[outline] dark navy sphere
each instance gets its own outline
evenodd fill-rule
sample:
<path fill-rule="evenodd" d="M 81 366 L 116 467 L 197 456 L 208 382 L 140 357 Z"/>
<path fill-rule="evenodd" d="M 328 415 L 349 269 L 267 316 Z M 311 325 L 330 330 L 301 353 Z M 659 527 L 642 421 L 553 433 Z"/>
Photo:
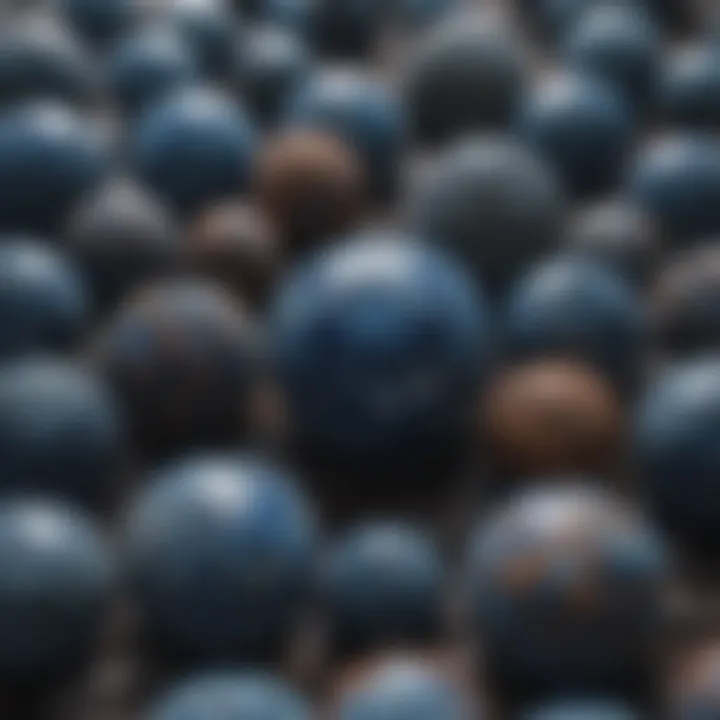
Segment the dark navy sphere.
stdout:
<path fill-rule="evenodd" d="M 176 266 L 180 245 L 175 224 L 164 206 L 131 178 L 116 177 L 105 183 L 83 201 L 71 218 L 65 233 L 69 251 L 81 270 L 94 299 L 94 310 L 99 316 L 111 311 L 128 295 L 145 282 L 163 276 Z"/>
<path fill-rule="evenodd" d="M 35 492 L 65 498 L 96 507 L 104 506 L 112 491 L 121 460 L 123 447 L 123 424 L 117 405 L 105 385 L 84 367 L 64 361 L 45 359 L 17 360 L 3 367 L 0 372 L 0 492 L 8 494 Z"/>
<path fill-rule="evenodd" d="M 693 45 L 675 52 L 665 63 L 660 80 L 660 102 L 663 119 L 673 126 L 712 131 L 720 125 L 720 47 L 713 43 Z"/>
<path fill-rule="evenodd" d="M 673 134 L 660 137 L 648 144 L 637 156 L 630 178 L 629 194 L 660 221 L 671 243 L 678 246 L 720 233 L 720 143 L 713 137 L 697 134 Z"/>
<path fill-rule="evenodd" d="M 601 3 L 579 16 L 578 22 L 572 24 L 563 41 L 563 53 L 570 66 L 595 76 L 612 86 L 622 94 L 626 102 L 637 112 L 642 113 L 654 99 L 657 72 L 661 61 L 662 43 L 662 34 L 650 15 L 642 7 Z"/>
<path fill-rule="evenodd" d="M 620 702 L 609 699 L 571 699 L 558 700 L 544 704 L 526 712 L 521 713 L 519 720 L 639 720 L 640 714 L 634 709 Z"/>
<path fill-rule="evenodd" d="M 602 265 L 579 258 L 561 258 L 536 266 L 517 284 L 509 299 L 504 336 L 505 350 L 509 357 L 518 359 L 554 357 L 583 360 L 611 378 L 621 390 L 631 391 L 640 378 L 646 347 L 646 320 L 638 297 L 623 279 Z"/>
<path fill-rule="evenodd" d="M 585 74 L 575 73 L 561 73 L 541 82 L 525 101 L 519 120 L 519 131 L 524 138 L 541 152 L 556 169 L 571 195 L 582 197 L 596 197 L 615 191 L 621 183 L 627 153 L 631 149 L 635 130 L 632 114 L 620 95 L 605 83 Z"/>
<path fill-rule="evenodd" d="M 255 149 L 256 138 L 254 129 L 243 108 L 230 97 L 210 88 L 190 88 L 173 93 L 150 107 L 132 131 L 132 159 L 141 178 L 181 215 L 196 213 L 213 202 L 237 195 L 245 190 L 249 182 Z"/>
<path fill-rule="evenodd" d="M 420 235 L 440 244 L 456 255 L 475 276 L 481 279 L 493 296 L 503 295 L 509 286 L 527 265 L 555 251 L 559 243 L 566 206 L 565 197 L 553 172 L 537 157 L 520 144 L 504 136 L 469 137 L 451 145 L 430 165 L 427 175 L 409 192 L 408 210 L 412 225 Z"/>
<path fill-rule="evenodd" d="M 122 307 L 105 334 L 99 353 L 100 364 L 109 377 L 126 409 L 134 440 L 140 450 L 152 456 L 171 455 L 200 447 L 233 445 L 243 440 L 247 432 L 249 399 L 253 386 L 258 351 L 256 330 L 244 311 L 230 294 L 207 280 L 163 280 L 141 290 Z"/>
<path fill-rule="evenodd" d="M 6 106 L 25 100 L 50 98 L 75 103 L 84 103 L 94 99 L 98 89 L 98 76 L 92 61 L 65 28 L 50 16 L 37 13 L 14 20 L 5 19 L 0 32 L 0 106 Z"/>
<path fill-rule="evenodd" d="M 138 18 L 141 5 L 137 0 L 54 0 L 59 10 L 72 27 L 87 41 L 93 44 L 104 46 L 115 41 L 131 28 Z"/>
<path fill-rule="evenodd" d="M 238 53 L 239 57 L 236 62 L 235 81 L 240 91 L 258 120 L 265 125 L 274 124 L 280 117 L 290 99 L 300 86 L 309 76 L 311 69 L 311 54 L 301 38 L 291 31 L 272 27 L 254 30 L 248 37 Z"/>
<path fill-rule="evenodd" d="M 74 350 L 88 326 L 91 312 L 91 300 L 78 270 L 54 249 L 36 240 L 28 238 L 0 236 L 0 358 L 5 359 L 41 352 L 64 352 Z"/>
<path fill-rule="evenodd" d="M 403 87 L 413 134 L 417 142 L 429 144 L 441 143 L 478 129 L 507 127 L 513 119 L 522 96 L 525 78 L 525 59 L 521 43 L 508 27 L 489 22 L 482 13 L 452 17 L 431 31 L 410 60 Z"/>
<path fill-rule="evenodd" d="M 35 103 L 17 107 L 0 115 L 0 229 L 7 231 L 32 232 L 51 235 L 60 233 L 70 213 L 85 194 L 98 185 L 109 171 L 111 162 L 107 141 L 92 123 L 63 106 L 52 103 Z"/>
<path fill-rule="evenodd" d="M 303 698 L 280 679 L 269 675 L 224 672 L 191 677 L 172 687 L 150 707 L 143 720 L 263 720 L 311 720 L 310 708 Z"/>
<path fill-rule="evenodd" d="M 433 643 L 442 632 L 443 599 L 445 575 L 443 561 L 431 535 L 422 528 L 403 523 L 377 522 L 355 527 L 339 538 L 331 548 L 323 570 L 323 595 L 333 640 L 341 651 L 356 652 L 388 646 Z"/>
<path fill-rule="evenodd" d="M 637 414 L 635 437 L 635 460 L 645 493 L 652 503 L 659 520 L 670 530 L 693 541 L 710 542 L 716 546 L 720 540 L 720 497 L 717 490 L 717 480 L 720 467 L 716 438 L 720 428 L 720 363 L 714 359 L 695 359 L 664 370 L 650 388 Z"/>
<path fill-rule="evenodd" d="M 542 486 L 514 496 L 482 522 L 470 544 L 467 577 L 469 599 L 478 639 L 483 636 L 490 658 L 510 676 L 548 692 L 561 690 L 581 692 L 589 687 L 611 687 L 646 658 L 658 630 L 661 614 L 661 592 L 667 577 L 667 558 L 664 545 L 652 530 L 634 511 L 600 488 L 579 484 Z"/>
<path fill-rule="evenodd" d="M 144 110 L 147 106 L 173 91 L 197 83 L 202 75 L 193 48 L 181 34 L 165 28 L 151 28 L 129 36 L 118 43 L 111 53 L 108 62 L 108 79 L 114 98 L 125 112 L 134 115 Z"/>
<path fill-rule="evenodd" d="M 441 253 L 405 237 L 370 233 L 353 238 L 323 253 L 295 271 L 281 291 L 274 318 L 275 348 L 282 382 L 287 397 L 291 426 L 302 440 L 318 450 L 347 459 L 386 466 L 420 460 L 456 442 L 464 432 L 475 389 L 487 358 L 489 339 L 488 321 L 483 303 L 464 273 Z"/>
<path fill-rule="evenodd" d="M 89 660 L 98 640 L 115 582 L 114 562 L 104 539 L 92 521 L 74 508 L 44 500 L 19 499 L 0 501 L 0 544 L 4 549 L 0 565 L 0 630 L 3 640 L 0 650 L 0 678 L 3 682 L 39 680 L 73 671 L 76 664 Z"/>
<path fill-rule="evenodd" d="M 369 676 L 339 698 L 335 716 L 340 720 L 438 720 L 468 720 L 477 717 L 467 697 L 446 677 L 421 664 L 405 661 L 391 661 L 379 664 Z"/>
<path fill-rule="evenodd" d="M 285 120 L 288 126 L 328 131 L 338 136 L 353 147 L 365 164 L 375 197 L 380 200 L 386 200 L 394 195 L 399 181 L 399 167 L 405 146 L 406 136 L 406 121 L 400 102 L 389 89 L 375 79 L 354 70 L 332 69 L 319 72 L 304 84 L 289 102 Z"/>
<path fill-rule="evenodd" d="M 144 617 L 146 632 L 161 648 L 205 665 L 217 661 L 264 662 L 280 658 L 305 612 L 313 584 L 317 533 L 314 515 L 295 480 L 280 469 L 254 458 L 245 458 L 234 455 L 194 456 L 163 468 L 150 478 L 148 487 L 135 498 L 125 529 L 126 552 L 132 590 Z"/>
<path fill-rule="evenodd" d="M 312 34 L 315 48 L 324 57 L 343 60 L 361 59 L 370 56 L 376 48 L 387 12 L 386 0 L 316 0 L 314 7 L 314 14 Z"/>

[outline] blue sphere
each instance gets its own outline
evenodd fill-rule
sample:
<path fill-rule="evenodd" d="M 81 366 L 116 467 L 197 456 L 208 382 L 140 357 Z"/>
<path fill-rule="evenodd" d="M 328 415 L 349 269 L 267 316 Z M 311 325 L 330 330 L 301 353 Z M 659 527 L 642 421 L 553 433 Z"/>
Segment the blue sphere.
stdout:
<path fill-rule="evenodd" d="M 104 505 L 113 489 L 113 482 L 119 469 L 123 447 L 123 429 L 120 414 L 112 396 L 101 381 L 83 367 L 59 360 L 34 359 L 18 361 L 3 366 L 0 372 L 0 490 L 5 493 L 37 492 L 69 499 L 97 507 Z"/>
<path fill-rule="evenodd" d="M 638 410 L 636 421 L 634 452 L 637 469 L 647 496 L 650 500 L 658 517 L 668 529 L 690 539 L 717 544 L 720 539 L 720 504 L 716 488 L 720 463 L 714 438 L 720 427 L 720 363 L 713 358 L 689 360 L 666 369 L 649 389 Z"/>
<path fill-rule="evenodd" d="M 109 84 L 115 98 L 127 113 L 136 114 L 144 110 L 147 106 L 173 91 L 194 84 L 199 80 L 201 73 L 193 50 L 184 38 L 175 32 L 164 29 L 151 28 L 129 36 L 118 43 L 111 53 L 108 62 L 108 72 Z"/>
<path fill-rule="evenodd" d="M 281 291 L 274 318 L 275 347 L 280 376 L 287 396 L 291 425 L 307 445 L 338 458 L 387 467 L 430 456 L 455 443 L 464 433 L 478 380 L 486 360 L 489 342 L 488 322 L 482 301 L 466 276 L 440 252 L 405 237 L 382 234 L 358 235 L 323 253 L 295 271 Z"/>
<path fill-rule="evenodd" d="M 131 585 L 144 617 L 148 633 L 159 646 L 199 663 L 222 661 L 262 662 L 280 657 L 290 636 L 302 618 L 314 580 L 314 566 L 317 538 L 315 518 L 297 483 L 283 471 L 257 459 L 220 455 L 192 457 L 166 467 L 151 477 L 148 487 L 135 498 L 125 530 L 126 552 Z"/>
<path fill-rule="evenodd" d="M 562 690 L 581 692 L 589 687 L 612 687 L 632 669 L 645 662 L 661 620 L 662 590 L 667 579 L 668 561 L 663 543 L 644 520 L 615 498 L 592 485 L 578 484 L 540 486 L 515 496 L 492 512 L 479 526 L 470 543 L 467 570 L 467 591 L 477 638 L 483 637 L 490 659 L 508 675 L 547 692 Z"/>
<path fill-rule="evenodd" d="M 5 359 L 41 352 L 62 352 L 74 350 L 86 329 L 90 316 L 90 301 L 81 276 L 73 265 L 53 249 L 30 238 L 0 237 L 0 358 Z"/>
<path fill-rule="evenodd" d="M 373 79 L 356 71 L 332 69 L 320 72 L 304 83 L 289 103 L 285 119 L 287 126 L 322 130 L 335 134 L 353 147 L 366 165 L 372 188 L 377 199 L 386 200 L 395 193 L 399 179 L 399 166 L 405 148 L 406 134 L 406 122 L 399 100 L 383 85 Z"/>
<path fill-rule="evenodd" d="M 518 284 L 510 296 L 505 325 L 505 350 L 510 358 L 521 359 L 555 357 L 582 360 L 592 365 L 614 382 L 619 389 L 631 391 L 639 379 L 645 358 L 646 324 L 642 307 L 632 288 L 605 266 L 579 258 L 562 258 L 549 261 L 531 270 Z"/>
<path fill-rule="evenodd" d="M 232 720 L 236 718 L 244 720 L 311 720 L 310 708 L 302 698 L 280 680 L 268 675 L 219 673 L 193 677 L 171 688 L 143 716 L 143 720 Z"/>
<path fill-rule="evenodd" d="M 611 700 L 564 699 L 544 704 L 521 714 L 520 720 L 639 720 L 640 715 L 634 709 L 619 702 Z"/>
<path fill-rule="evenodd" d="M 114 562 L 102 536 L 91 520 L 75 509 L 45 500 L 18 499 L 0 501 L 0 544 L 5 549 L 0 564 L 0 631 L 4 639 L 0 650 L 0 678 L 4 681 L 35 681 L 73 670 L 75 665 L 89 659 L 96 646 L 115 583 Z"/>
<path fill-rule="evenodd" d="M 712 43 L 694 45 L 673 53 L 665 64 L 660 80 L 660 100 L 661 110 L 665 119 L 674 126 L 712 131 L 720 125 L 720 48 Z"/>
<path fill-rule="evenodd" d="M 623 174 L 625 160 L 634 138 L 635 126 L 631 113 L 621 97 L 612 88 L 590 76 L 574 73 L 564 73 L 552 77 L 538 86 L 525 101 L 519 120 L 519 130 L 523 138 L 540 151 L 555 168 L 571 194 L 578 197 L 599 196 L 615 191 L 620 184 Z"/>
<path fill-rule="evenodd" d="M 572 24 L 563 41 L 564 55 L 571 67 L 589 73 L 610 85 L 622 94 L 625 101 L 637 112 L 643 112 L 654 98 L 657 70 L 661 62 L 662 36 L 651 16 L 641 7 L 601 4 L 580 15 L 576 23 Z"/>
<path fill-rule="evenodd" d="M 262 20 L 271 25 L 292 32 L 305 39 L 311 40 L 316 16 L 316 5 L 314 0 L 264 0 L 261 4 L 260 13 Z"/>
<path fill-rule="evenodd" d="M 80 35 L 87 41 L 94 44 L 105 45 L 114 41 L 131 28 L 138 18 L 138 12 L 141 6 L 138 0 L 53 0 L 63 16 Z"/>
<path fill-rule="evenodd" d="M 443 598 L 445 575 L 442 559 L 432 537 L 421 528 L 402 523 L 378 522 L 353 528 L 339 539 L 331 549 L 324 568 L 323 581 L 323 594 L 334 640 L 340 649 L 352 652 L 384 646 L 433 642 L 442 631 Z"/>
<path fill-rule="evenodd" d="M 26 232 L 51 235 L 60 233 L 70 213 L 82 198 L 102 181 L 110 169 L 109 149 L 106 142 L 94 125 L 63 106 L 50 103 L 35 103 L 16 107 L 0 115 L 0 230 Z"/>
<path fill-rule="evenodd" d="M 672 244 L 678 246 L 705 238 L 720 233 L 720 144 L 714 137 L 697 134 L 674 134 L 661 137 L 649 143 L 639 154 L 634 163 L 629 182 L 629 194 L 660 221 Z"/>
<path fill-rule="evenodd" d="M 249 182 L 255 151 L 256 137 L 254 129 L 243 108 L 231 98 L 215 90 L 204 88 L 189 88 L 170 95 L 150 107 L 133 129 L 131 141 L 134 164 L 141 178 L 164 200 L 183 216 L 196 213 L 210 204 L 236 195 L 246 189 Z"/>

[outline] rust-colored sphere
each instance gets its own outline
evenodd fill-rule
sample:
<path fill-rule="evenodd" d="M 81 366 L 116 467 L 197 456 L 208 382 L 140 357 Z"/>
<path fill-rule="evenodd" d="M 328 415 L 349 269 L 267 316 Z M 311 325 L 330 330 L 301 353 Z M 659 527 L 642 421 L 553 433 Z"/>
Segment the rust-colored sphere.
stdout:
<path fill-rule="evenodd" d="M 270 296 L 282 262 L 281 244 L 273 224 L 257 209 L 249 205 L 238 203 L 226 203 L 212 208 L 201 215 L 191 226 L 188 233 L 186 250 L 188 267 L 192 271 L 220 282 L 236 296 L 252 307 L 262 308 Z"/>
<path fill-rule="evenodd" d="M 287 250 L 294 257 L 356 227 L 362 219 L 366 208 L 365 178 L 361 163 L 352 150 L 336 138 L 313 131 L 293 131 L 279 137 L 268 145 L 256 168 L 255 188 L 260 206 L 278 227 Z"/>
<path fill-rule="evenodd" d="M 482 421 L 488 453 L 495 470 L 504 476 L 531 477 L 564 474 L 608 474 L 618 469 L 623 433 L 623 410 L 612 389 L 603 378 L 584 366 L 568 362 L 542 361 L 506 370 L 491 386 L 482 409 Z"/>

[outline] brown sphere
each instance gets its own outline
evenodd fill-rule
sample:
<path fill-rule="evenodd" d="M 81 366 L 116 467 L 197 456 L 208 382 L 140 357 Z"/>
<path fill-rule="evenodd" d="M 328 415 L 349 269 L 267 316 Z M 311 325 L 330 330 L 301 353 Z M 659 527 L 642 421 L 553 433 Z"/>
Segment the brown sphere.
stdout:
<path fill-rule="evenodd" d="M 261 212 L 252 206 L 239 203 L 226 203 L 210 209 L 202 214 L 190 227 L 187 238 L 186 257 L 188 266 L 191 271 L 218 281 L 236 296 L 252 307 L 261 308 L 267 303 L 280 269 L 282 260 L 281 245 L 274 227 Z"/>
<path fill-rule="evenodd" d="M 261 207 L 278 227 L 290 255 L 296 256 L 356 227 L 362 219 L 366 208 L 366 184 L 361 163 L 352 150 L 336 138 L 313 131 L 295 131 L 279 137 L 270 143 L 262 156 L 256 169 L 255 190 Z"/>
<path fill-rule="evenodd" d="M 554 475 L 591 474 L 610 474 L 618 469 L 623 433 L 623 412 L 619 401 L 611 388 L 602 377 L 582 365 L 560 361 L 542 361 L 506 370 L 491 386 L 482 408 L 482 421 L 488 453 L 494 470 L 503 476 L 526 478 Z"/>

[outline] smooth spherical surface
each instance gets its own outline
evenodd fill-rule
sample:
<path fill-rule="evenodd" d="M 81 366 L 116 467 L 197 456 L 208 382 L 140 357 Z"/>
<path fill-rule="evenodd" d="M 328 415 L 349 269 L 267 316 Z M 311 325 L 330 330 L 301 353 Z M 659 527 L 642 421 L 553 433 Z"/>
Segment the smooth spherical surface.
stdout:
<path fill-rule="evenodd" d="M 476 384 L 485 362 L 488 346 L 488 328 L 484 305 L 461 270 L 441 254 L 408 238 L 370 234 L 357 237 L 325 252 L 294 272 L 280 294 L 274 318 L 275 349 L 289 408 L 291 425 L 298 436 L 322 451 L 358 462 L 384 465 L 417 461 L 456 441 L 466 424 Z"/>
<path fill-rule="evenodd" d="M 323 582 L 323 596 L 333 638 L 339 649 L 355 653 L 388 645 L 432 643 L 441 632 L 445 573 L 442 559 L 431 535 L 419 527 L 401 523 L 384 522 L 362 525 L 351 529 L 332 546 L 324 567 Z"/>
<path fill-rule="evenodd" d="M 567 225 L 563 249 L 567 254 L 599 263 L 621 276 L 636 288 L 643 288 L 653 279 L 661 257 L 663 240 L 658 224 L 653 217 L 636 205 L 622 198 L 592 204 L 581 210 Z"/>
<path fill-rule="evenodd" d="M 602 699 L 597 700 L 579 699 L 568 699 L 544 704 L 521 714 L 519 720 L 639 720 L 640 716 L 636 710 L 620 702 Z"/>
<path fill-rule="evenodd" d="M 618 470 L 621 457 L 623 433 L 623 411 L 613 390 L 603 378 L 582 365 L 555 361 L 542 361 L 508 369 L 499 376 L 489 389 L 482 411 L 482 429 L 489 459 L 498 473 L 520 479 L 557 475 L 585 474 L 603 476 Z"/>
<path fill-rule="evenodd" d="M 312 35 L 315 48 L 322 56 L 334 59 L 347 60 L 367 58 L 375 49 L 386 11 L 386 6 L 384 0 L 319 0 L 315 1 L 313 13 Z"/>
<path fill-rule="evenodd" d="M 525 68 L 522 46 L 506 27 L 499 28 L 486 22 L 483 15 L 466 17 L 461 15 L 461 21 L 453 18 L 439 25 L 421 45 L 410 63 L 403 86 L 410 120 L 415 138 L 420 143 L 437 143 L 450 140 L 469 131 L 487 128 L 502 128 L 509 125 L 515 113 L 523 92 Z"/>
<path fill-rule="evenodd" d="M 603 195 L 613 191 L 619 186 L 623 174 L 625 159 L 633 141 L 635 129 L 631 114 L 620 96 L 605 84 L 585 75 L 563 73 L 542 81 L 524 102 L 519 121 L 520 132 L 523 138 L 541 152 L 556 169 L 571 195 L 582 197 Z"/>
<path fill-rule="evenodd" d="M 97 640 L 114 585 L 114 568 L 108 547 L 92 521 L 73 508 L 45 500 L 25 500 L 0 501 L 0 543 L 4 549 L 0 567 L 0 601 L 3 611 L 0 617 L 0 631 L 4 639 L 0 651 L 0 677 L 4 681 L 27 681 L 67 672 L 77 663 L 88 660 Z"/>
<path fill-rule="evenodd" d="M 259 159 L 255 175 L 255 191 L 259 204 L 278 229 L 286 251 L 293 256 L 301 255 L 309 250 L 356 228 L 362 220 L 368 205 L 366 182 L 362 164 L 351 148 L 335 137 L 313 131 L 295 131 L 278 137 L 269 142 Z"/>
<path fill-rule="evenodd" d="M 275 26 L 291 32 L 304 39 L 312 39 L 313 32 L 317 9 L 317 4 L 312 0 L 263 0 L 260 12 L 261 17 L 267 24 Z"/>
<path fill-rule="evenodd" d="M 106 45 L 114 41 L 130 29 L 138 18 L 138 11 L 141 6 L 136 0 L 53 0 L 63 16 L 82 37 L 89 42 L 102 45 Z"/>
<path fill-rule="evenodd" d="M 720 650 L 716 643 L 710 642 L 692 651 L 684 658 L 670 684 L 669 703 L 670 717 L 680 720 L 690 720 L 694 718 L 711 717 L 720 709 L 720 693 L 717 683 L 717 678 L 720 671 Z"/>
<path fill-rule="evenodd" d="M 661 62 L 662 36 L 649 14 L 640 7 L 601 3 L 581 15 L 565 35 L 563 53 L 571 67 L 591 74 L 613 86 L 636 111 L 643 112 L 654 97 L 657 70 Z"/>
<path fill-rule="evenodd" d="M 715 433 L 720 431 L 720 364 L 714 360 L 695 359 L 663 371 L 649 390 L 638 410 L 636 421 L 634 454 L 638 473 L 659 520 L 670 530 L 690 539 L 716 544 L 720 538 L 720 505 L 716 489 L 720 463 L 716 450 Z"/>
<path fill-rule="evenodd" d="M 508 286 L 527 265 L 553 252 L 558 245 L 565 209 L 565 199 L 553 173 L 542 161 L 514 141 L 498 136 L 485 136 L 457 142 L 446 149 L 430 167 L 427 174 L 410 193 L 409 210 L 412 225 L 421 236 L 438 243 L 456 255 L 475 276 L 480 278 L 493 295 L 504 293 Z"/>
<path fill-rule="evenodd" d="M 511 294 L 506 317 L 505 334 L 505 352 L 512 358 L 556 357 L 582 360 L 605 374 L 621 389 L 630 391 L 638 380 L 644 357 L 646 334 L 646 323 L 641 304 L 629 285 L 603 266 L 579 259 L 569 258 L 548 261 L 534 268 L 519 282 Z"/>
<path fill-rule="evenodd" d="M 201 447 L 232 444 L 242 440 L 247 429 L 247 406 L 258 352 L 255 328 L 231 296 L 209 282 L 177 279 L 165 281 L 142 290 L 123 306 L 106 332 L 99 353 L 99 362 L 111 380 L 126 408 L 136 444 L 146 453 L 164 455 Z"/>
<path fill-rule="evenodd" d="M 467 582 L 474 621 L 486 641 L 489 654 L 511 674 L 549 690 L 581 688 L 586 685 L 613 683 L 646 656 L 660 620 L 661 590 L 666 578 L 667 560 L 662 542 L 633 511 L 597 487 L 579 485 L 547 486 L 522 493 L 498 508 L 480 525 L 470 545 Z"/>
<path fill-rule="evenodd" d="M 0 236 L 0 358 L 5 359 L 43 352 L 62 352 L 74 350 L 87 327 L 90 314 L 90 299 L 78 270 L 54 249 L 30 238 Z"/>
<path fill-rule="evenodd" d="M 304 700 L 281 680 L 269 675 L 234 674 L 226 673 L 193 677 L 171 688 L 150 709 L 144 719 L 149 720 L 263 720 L 310 720 L 310 709 Z"/>
<path fill-rule="evenodd" d="M 84 200 L 70 219 L 66 231 L 69 252 L 78 264 L 93 295 L 96 312 L 101 314 L 114 309 L 124 297 L 145 282 L 167 273 L 175 264 L 178 254 L 178 241 L 174 224 L 165 208 L 143 188 L 129 178 L 120 177 L 109 180 Z"/>
<path fill-rule="evenodd" d="M 194 213 L 211 203 L 243 192 L 249 183 L 255 148 L 255 131 L 243 109 L 228 96 L 212 89 L 197 88 L 179 91 L 153 105 L 134 128 L 132 140 L 132 157 L 140 177 L 180 214 L 187 215 Z"/>
<path fill-rule="evenodd" d="M 665 64 L 660 81 L 660 101 L 661 110 L 666 121 L 673 126 L 702 129 L 712 131 L 720 125 L 720 49 L 714 44 L 697 44 L 674 53 Z"/>
<path fill-rule="evenodd" d="M 0 487 L 6 493 L 38 492 L 96 506 L 102 505 L 108 498 L 119 466 L 123 447 L 122 425 L 117 406 L 104 384 L 83 367 L 61 361 L 39 359 L 14 362 L 4 366 L 0 373 Z"/>
<path fill-rule="evenodd" d="M 394 194 L 399 178 L 399 165 L 405 147 L 406 123 L 399 100 L 379 81 L 355 71 L 342 69 L 332 69 L 320 72 L 304 84 L 289 104 L 285 120 L 288 126 L 325 131 L 336 135 L 353 147 L 366 167 L 372 190 L 377 200 L 386 200 Z"/>
<path fill-rule="evenodd" d="M 94 125 L 62 106 L 48 103 L 17 106 L 0 116 L 0 228 L 6 231 L 34 232 L 51 235 L 60 232 L 67 217 L 82 197 L 102 181 L 109 169 L 109 151 L 106 143 Z"/>
<path fill-rule="evenodd" d="M 713 138 L 703 135 L 675 134 L 661 137 L 647 144 L 637 157 L 630 178 L 629 194 L 658 219 L 667 233 L 669 241 L 678 246 L 720 233 L 720 144 Z"/>
<path fill-rule="evenodd" d="M 145 619 L 146 632 L 163 648 L 206 664 L 215 661 L 263 661 L 280 658 L 305 609 L 313 579 L 313 566 L 317 540 L 314 516 L 299 488 L 285 472 L 258 460 L 229 455 L 196 457 L 174 463 L 151 477 L 149 487 L 135 499 L 126 527 L 126 546 L 132 587 Z"/>
<path fill-rule="evenodd" d="M 182 35 L 163 28 L 150 28 L 129 36 L 118 43 L 112 51 L 108 60 L 108 80 L 114 96 L 124 111 L 131 115 L 140 113 L 151 104 L 174 90 L 196 84 L 200 79 L 200 69 L 191 46 Z"/>

